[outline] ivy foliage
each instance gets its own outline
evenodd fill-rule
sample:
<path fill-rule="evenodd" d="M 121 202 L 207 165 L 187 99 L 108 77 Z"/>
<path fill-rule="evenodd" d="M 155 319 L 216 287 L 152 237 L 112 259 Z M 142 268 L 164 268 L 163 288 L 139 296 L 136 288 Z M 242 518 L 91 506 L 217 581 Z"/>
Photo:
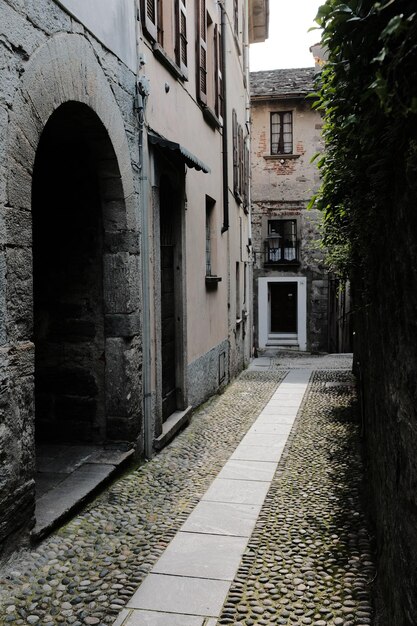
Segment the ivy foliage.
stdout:
<path fill-rule="evenodd" d="M 354 271 L 364 276 L 371 251 L 369 236 L 374 231 L 379 216 L 391 205 L 395 206 L 395 196 L 400 188 L 417 186 L 417 4 L 415 0 L 345 0 L 329 0 L 319 8 L 316 21 L 323 30 L 322 43 L 328 52 L 328 60 L 322 71 L 317 88 L 315 107 L 323 113 L 325 150 L 318 162 L 323 184 L 311 204 L 321 209 L 324 215 L 323 243 L 329 251 L 330 265 L 340 277 L 346 278 Z"/>

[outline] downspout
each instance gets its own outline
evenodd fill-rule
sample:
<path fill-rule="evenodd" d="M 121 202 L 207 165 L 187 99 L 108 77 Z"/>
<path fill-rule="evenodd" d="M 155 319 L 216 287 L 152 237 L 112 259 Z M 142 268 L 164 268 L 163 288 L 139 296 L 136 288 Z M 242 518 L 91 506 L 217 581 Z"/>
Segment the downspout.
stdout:
<path fill-rule="evenodd" d="M 143 357 L 142 370 L 143 404 L 144 452 L 146 458 L 150 459 L 153 454 L 152 400 L 151 387 L 151 352 L 150 329 L 149 262 L 149 235 L 148 174 L 149 158 L 145 118 L 146 104 L 149 93 L 149 82 L 145 76 L 140 76 L 139 72 L 143 69 L 144 61 L 139 48 L 140 37 L 139 28 L 139 20 L 137 20 L 137 33 L 138 83 L 137 87 L 138 93 L 139 142 L 140 192 L 140 199 L 142 219 L 141 224 L 141 257 L 142 279 L 142 353 Z"/>
<path fill-rule="evenodd" d="M 229 229 L 229 193 L 228 170 L 228 135 L 227 112 L 227 91 L 226 86 L 227 82 L 226 71 L 226 44 L 227 18 L 224 4 L 220 1 L 221 17 L 221 29 L 222 51 L 223 66 L 222 69 L 222 86 L 223 108 L 223 122 L 222 145 L 222 158 L 223 188 L 223 225 L 221 231 L 222 234 Z"/>
<path fill-rule="evenodd" d="M 142 268 L 142 336 L 143 365 L 142 369 L 143 399 L 144 443 L 145 458 L 151 459 L 153 452 L 152 395 L 151 390 L 151 356 L 150 333 L 150 309 L 149 286 L 149 218 L 148 195 L 148 158 L 146 127 L 144 121 L 144 114 L 146 97 L 139 95 L 139 102 L 142 101 L 142 109 L 140 109 L 140 139 L 139 150 L 141 173 L 140 179 L 141 189 L 140 194 L 142 210 L 141 248 L 142 256 L 141 262 Z"/>

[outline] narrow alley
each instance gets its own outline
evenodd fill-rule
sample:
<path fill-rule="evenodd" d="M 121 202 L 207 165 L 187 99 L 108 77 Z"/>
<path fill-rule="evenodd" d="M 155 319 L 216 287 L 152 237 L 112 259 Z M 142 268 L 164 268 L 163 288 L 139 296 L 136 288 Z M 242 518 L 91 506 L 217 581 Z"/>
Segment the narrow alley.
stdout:
<path fill-rule="evenodd" d="M 190 425 L 158 456 L 123 475 L 82 512 L 31 550 L 18 552 L 0 573 L 1 599 L 0 624 L 74 625 L 163 626 L 267 625 L 362 626 L 372 624 L 372 584 L 375 578 L 370 535 L 362 507 L 360 441 L 360 421 L 349 355 L 322 356 L 280 353 L 256 359 L 221 395 L 215 396 L 193 414 Z"/>

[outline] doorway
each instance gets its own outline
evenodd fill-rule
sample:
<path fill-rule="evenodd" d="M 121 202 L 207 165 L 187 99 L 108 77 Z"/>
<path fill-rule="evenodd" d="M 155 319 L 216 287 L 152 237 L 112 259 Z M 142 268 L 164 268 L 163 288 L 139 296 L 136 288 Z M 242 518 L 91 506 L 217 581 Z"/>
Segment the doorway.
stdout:
<path fill-rule="evenodd" d="M 305 351 L 307 347 L 307 279 L 303 277 L 263 277 L 258 279 L 258 326 L 259 348 L 264 348 L 268 346 L 274 346 L 289 347 Z"/>
<path fill-rule="evenodd" d="M 105 366 L 103 294 L 103 227 L 97 166 L 94 154 L 86 132 L 86 125 L 97 123 L 92 112 L 82 105 L 72 103 L 61 106 L 51 117 L 46 125 L 38 147 L 34 171 L 32 196 L 33 226 L 34 331 L 35 355 L 35 430 L 37 442 L 100 442 L 106 438 L 104 386 Z"/>
<path fill-rule="evenodd" d="M 179 373 L 179 358 L 181 351 L 179 343 L 179 329 L 178 322 L 180 317 L 179 313 L 180 269 L 180 240 L 177 215 L 178 193 L 171 182 L 168 176 L 162 176 L 160 182 L 160 278 L 161 300 L 161 336 L 162 420 L 164 421 L 179 408 L 180 385 L 178 381 Z"/>
<path fill-rule="evenodd" d="M 291 282 L 270 283 L 270 332 L 280 334 L 297 334 L 297 283 Z"/>

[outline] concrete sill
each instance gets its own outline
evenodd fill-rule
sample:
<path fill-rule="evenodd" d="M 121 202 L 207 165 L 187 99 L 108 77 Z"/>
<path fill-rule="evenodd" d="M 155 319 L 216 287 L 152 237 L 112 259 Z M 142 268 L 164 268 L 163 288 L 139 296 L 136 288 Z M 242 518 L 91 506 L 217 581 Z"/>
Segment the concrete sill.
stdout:
<path fill-rule="evenodd" d="M 217 116 L 215 112 L 210 107 L 206 105 L 202 105 L 202 110 L 203 116 L 205 120 L 213 129 L 217 129 L 222 127 L 222 121 Z"/>
<path fill-rule="evenodd" d="M 165 447 L 174 437 L 180 429 L 181 429 L 190 422 L 192 406 L 188 406 L 184 411 L 177 411 L 170 415 L 167 420 L 163 424 L 162 433 L 154 442 L 154 448 L 158 451 Z"/>
<path fill-rule="evenodd" d="M 289 159 L 289 160 L 293 159 L 297 159 L 301 157 L 303 155 L 299 154 L 276 154 L 270 155 L 272 154 L 266 154 L 268 155 L 263 155 L 263 158 L 267 160 L 285 160 Z"/>
<path fill-rule="evenodd" d="M 166 68 L 174 77 L 183 81 L 188 81 L 188 77 L 169 56 L 159 43 L 154 43 L 153 47 L 153 51 L 154 55 Z"/>
<path fill-rule="evenodd" d="M 206 275 L 205 278 L 206 289 L 217 289 L 218 283 L 222 281 L 222 279 L 220 276 L 212 275 Z"/>

